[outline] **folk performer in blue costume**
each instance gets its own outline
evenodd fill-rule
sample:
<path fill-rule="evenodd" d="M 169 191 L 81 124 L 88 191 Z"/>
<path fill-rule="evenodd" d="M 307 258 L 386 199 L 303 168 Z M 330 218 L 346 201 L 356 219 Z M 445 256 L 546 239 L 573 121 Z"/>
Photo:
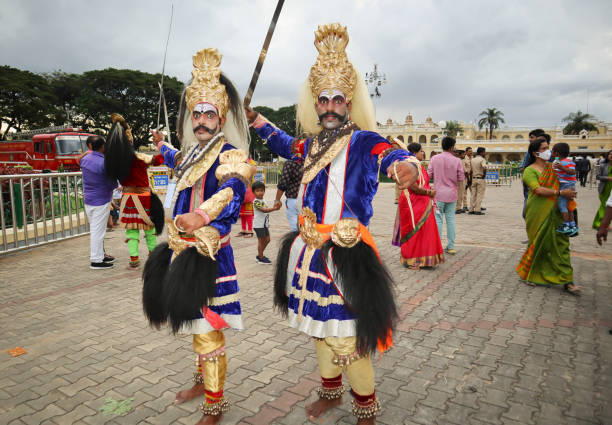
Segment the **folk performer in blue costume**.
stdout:
<path fill-rule="evenodd" d="M 177 394 L 175 403 L 182 403 L 198 396 L 206 396 L 201 408 L 204 416 L 197 424 L 217 424 L 230 405 L 223 395 L 227 363 L 223 328 L 242 329 L 241 311 L 233 252 L 230 242 L 230 228 L 237 220 L 245 192 L 253 173 L 252 167 L 246 163 L 248 146 L 248 128 L 241 99 L 232 83 L 220 70 L 221 56 L 217 49 L 200 50 L 193 58 L 192 81 L 184 92 L 178 119 L 178 135 L 181 142 L 181 151 L 163 141 L 162 135 L 154 130 L 153 137 L 166 165 L 174 169 L 177 180 L 174 192 L 169 185 L 166 201 L 170 200 L 174 221 L 168 222 L 168 243 L 159 245 L 148 259 L 143 275 L 143 301 L 145 313 L 151 324 L 157 328 L 168 321 L 174 333 L 192 334 L 197 367 L 193 387 Z"/>
<path fill-rule="evenodd" d="M 373 131 L 376 125 L 373 106 L 363 79 L 347 58 L 345 50 L 349 40 L 346 28 L 338 24 L 321 25 L 315 33 L 315 45 L 319 54 L 301 91 L 297 109 L 298 122 L 311 137 L 298 139 L 288 135 L 255 111 L 247 107 L 247 118 L 272 151 L 288 159 L 302 158 L 303 176 L 297 200 L 300 226 L 298 232 L 288 234 L 281 243 L 275 277 L 275 304 L 288 318 L 289 324 L 314 338 L 322 384 L 318 391 L 319 399 L 307 407 L 307 415 L 317 417 L 328 409 L 339 404 L 343 393 L 342 372 L 346 371 L 353 397 L 353 411 L 359 424 L 373 424 L 381 406 L 375 395 L 373 370 L 370 355 L 377 349 L 383 351 L 392 345 L 391 330 L 397 316 L 390 275 L 382 264 L 375 245 L 367 227 L 373 214 L 372 201 L 378 187 L 378 174 L 383 171 L 396 180 L 403 190 L 416 180 L 418 171 L 410 152 L 392 146 L 388 141 Z"/>

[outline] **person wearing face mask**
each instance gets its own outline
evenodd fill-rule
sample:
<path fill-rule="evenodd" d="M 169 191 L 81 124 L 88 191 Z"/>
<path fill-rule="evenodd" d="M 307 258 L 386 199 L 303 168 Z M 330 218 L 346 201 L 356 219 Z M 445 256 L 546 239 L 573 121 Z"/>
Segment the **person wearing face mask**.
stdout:
<path fill-rule="evenodd" d="M 192 80 L 183 93 L 177 122 L 181 151 L 164 141 L 161 133 L 152 130 L 153 138 L 167 166 L 174 169 L 177 180 L 169 185 L 166 196 L 175 222 L 168 222 L 168 243 L 158 245 L 147 261 L 143 275 L 143 304 L 146 315 L 151 325 L 158 328 L 168 322 L 174 334 L 192 334 L 196 363 L 192 388 L 177 393 L 174 404 L 184 403 L 196 397 L 205 397 L 200 407 L 204 417 L 197 424 L 219 424 L 222 414 L 229 410 L 229 401 L 223 396 L 227 365 L 224 328 L 242 329 L 241 307 L 233 251 L 229 235 L 232 225 L 237 221 L 246 190 L 255 168 L 248 164 L 248 128 L 241 99 L 233 84 L 220 70 L 221 56 L 217 49 L 207 48 L 196 53 L 193 57 Z"/>
<path fill-rule="evenodd" d="M 529 194 L 525 210 L 525 219 L 528 238 L 528 246 L 516 269 L 521 279 L 530 284 L 537 285 L 562 285 L 566 292 L 577 295 L 581 289 L 573 283 L 573 270 L 571 265 L 568 235 L 555 231 L 563 222 L 563 218 L 557 206 L 558 197 L 563 197 L 569 200 L 576 196 L 576 190 L 569 188 L 560 190 L 560 184 L 552 164 L 548 161 L 552 154 L 546 138 L 540 136 L 529 145 L 529 151 L 530 159 L 523 173 L 523 181 L 529 188 Z"/>
<path fill-rule="evenodd" d="M 319 54 L 302 88 L 297 106 L 297 120 L 309 135 L 306 139 L 291 137 L 251 109 L 247 108 L 247 117 L 268 148 L 287 159 L 303 157 L 303 173 L 297 199 L 299 215 L 299 232 L 291 232 L 282 240 L 276 263 L 275 304 L 289 318 L 289 324 L 313 338 L 316 350 L 321 378 L 318 399 L 306 408 L 308 416 L 317 417 L 340 403 L 344 389 L 341 373 L 346 370 L 353 396 L 353 413 L 360 425 L 373 424 L 381 407 L 374 390 L 374 372 L 370 355 L 377 349 L 384 351 L 392 345 L 391 330 L 397 315 L 390 276 L 384 267 L 367 226 L 373 214 L 372 200 L 377 190 L 379 172 L 385 173 L 394 179 L 402 189 L 409 187 L 418 177 L 418 161 L 410 152 L 390 144 L 388 140 L 374 132 L 376 125 L 372 102 L 364 81 L 348 59 L 345 49 L 349 41 L 347 28 L 336 23 L 320 26 L 315 33 L 315 45 Z"/>

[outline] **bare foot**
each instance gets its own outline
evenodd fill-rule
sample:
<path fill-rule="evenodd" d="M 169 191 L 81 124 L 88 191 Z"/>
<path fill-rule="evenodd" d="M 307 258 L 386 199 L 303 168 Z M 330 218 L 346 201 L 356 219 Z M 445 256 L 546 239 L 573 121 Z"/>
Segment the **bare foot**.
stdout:
<path fill-rule="evenodd" d="M 340 396 L 340 398 L 329 400 L 321 398 L 307 406 L 306 407 L 306 412 L 310 419 L 318 417 L 326 411 L 332 408 L 341 404 L 343 399 Z"/>
<path fill-rule="evenodd" d="M 363 419 L 358 419 L 357 424 L 358 425 L 374 425 L 376 422 L 374 417 L 371 418 Z"/>
<path fill-rule="evenodd" d="M 174 404 L 180 404 L 188 401 L 198 396 L 204 395 L 204 384 L 195 384 L 193 387 L 187 390 L 180 391 L 175 397 Z"/>
<path fill-rule="evenodd" d="M 202 419 L 195 424 L 197 425 L 215 425 L 219 423 L 222 416 L 222 414 L 218 415 L 203 415 Z"/>

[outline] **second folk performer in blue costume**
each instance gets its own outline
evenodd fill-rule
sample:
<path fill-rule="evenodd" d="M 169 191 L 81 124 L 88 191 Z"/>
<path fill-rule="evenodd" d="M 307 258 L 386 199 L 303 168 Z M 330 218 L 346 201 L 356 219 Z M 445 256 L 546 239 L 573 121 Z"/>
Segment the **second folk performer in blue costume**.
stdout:
<path fill-rule="evenodd" d="M 272 151 L 288 159 L 302 158 L 303 164 L 303 177 L 297 200 L 299 215 L 299 232 L 289 233 L 281 242 L 275 278 L 275 305 L 288 316 L 289 324 L 314 338 L 322 382 L 318 391 L 319 399 L 307 407 L 307 414 L 315 417 L 339 403 L 343 393 L 342 374 L 344 368 L 349 380 L 353 396 L 353 412 L 358 419 L 358 424 L 373 424 L 381 406 L 375 395 L 373 370 L 370 355 L 378 348 L 381 352 L 391 346 L 391 330 L 397 316 L 390 275 L 382 264 L 373 240 L 367 228 L 373 214 L 372 201 L 378 187 L 378 174 L 384 172 L 391 176 L 404 188 L 416 181 L 418 171 L 411 153 L 394 147 L 385 139 L 372 131 L 376 125 L 372 103 L 363 80 L 346 56 L 345 49 L 349 39 L 346 29 L 339 24 L 320 25 L 315 34 L 315 43 L 319 56 L 301 90 L 297 113 L 299 123 L 312 137 L 297 139 L 287 134 L 248 107 L 247 118 Z"/>

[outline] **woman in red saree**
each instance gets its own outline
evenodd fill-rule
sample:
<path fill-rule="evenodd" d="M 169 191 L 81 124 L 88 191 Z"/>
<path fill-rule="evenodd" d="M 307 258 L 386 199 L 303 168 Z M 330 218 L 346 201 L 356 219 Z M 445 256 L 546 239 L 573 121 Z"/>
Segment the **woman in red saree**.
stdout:
<path fill-rule="evenodd" d="M 421 164 L 418 180 L 400 195 L 392 245 L 401 246 L 401 261 L 404 266 L 417 271 L 422 267 L 431 268 L 444 261 L 443 250 L 434 214 L 435 204 L 434 198 L 435 190 L 431 189 L 427 172 Z M 424 151 L 419 143 L 410 143 L 407 149 L 413 153 L 419 161 L 423 161 Z"/>

